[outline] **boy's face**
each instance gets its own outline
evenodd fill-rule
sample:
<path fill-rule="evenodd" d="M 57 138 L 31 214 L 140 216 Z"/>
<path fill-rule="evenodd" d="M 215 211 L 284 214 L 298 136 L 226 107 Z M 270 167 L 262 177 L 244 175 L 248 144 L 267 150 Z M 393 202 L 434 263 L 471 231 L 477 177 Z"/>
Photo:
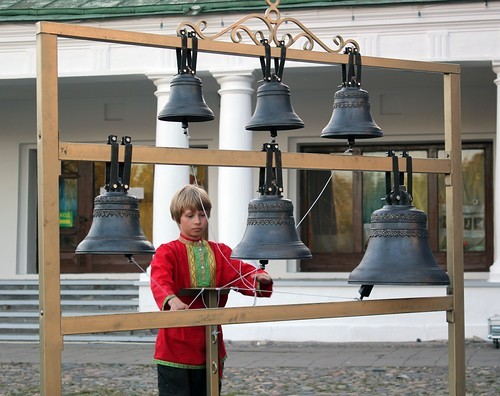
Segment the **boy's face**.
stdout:
<path fill-rule="evenodd" d="M 181 233 L 191 239 L 196 240 L 201 239 L 206 228 L 208 223 L 207 217 L 203 211 L 194 210 L 186 209 L 182 214 L 180 218 L 179 228 Z"/>

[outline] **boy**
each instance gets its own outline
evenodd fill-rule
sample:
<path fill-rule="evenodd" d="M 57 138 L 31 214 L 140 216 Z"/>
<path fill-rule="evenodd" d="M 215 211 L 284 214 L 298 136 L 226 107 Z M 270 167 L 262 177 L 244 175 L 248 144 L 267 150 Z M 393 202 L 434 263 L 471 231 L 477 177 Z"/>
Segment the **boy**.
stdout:
<path fill-rule="evenodd" d="M 157 249 L 151 264 L 151 288 L 156 302 L 161 310 L 175 310 L 205 308 L 202 297 L 180 296 L 180 290 L 188 288 L 219 287 L 236 287 L 241 294 L 263 297 L 270 297 L 272 290 L 272 279 L 266 272 L 242 261 L 230 259 L 231 249 L 225 244 L 204 240 L 203 235 L 207 227 L 212 205 L 206 191 L 194 185 L 187 185 L 177 192 L 172 199 L 170 210 L 173 220 L 177 222 L 181 233 L 178 239 L 162 245 Z M 160 396 L 206 396 L 205 347 L 205 328 L 202 326 L 192 327 L 159 329 L 156 342 L 154 358 L 158 371 L 158 386 Z M 226 356 L 221 326 L 218 329 L 219 345 L 219 359 L 222 363 Z M 227 295 L 221 295 L 219 299 L 219 307 L 224 307 L 227 301 Z"/>

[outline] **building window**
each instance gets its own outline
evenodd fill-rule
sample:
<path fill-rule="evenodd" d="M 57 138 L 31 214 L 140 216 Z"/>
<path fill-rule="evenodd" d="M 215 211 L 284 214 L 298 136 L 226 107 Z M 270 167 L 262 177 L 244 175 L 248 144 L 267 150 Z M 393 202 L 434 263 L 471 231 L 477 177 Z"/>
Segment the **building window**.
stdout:
<path fill-rule="evenodd" d="M 302 260 L 300 264 L 300 272 L 350 272 L 360 263 L 368 242 L 371 213 L 383 206 L 382 200 L 385 196 L 385 172 L 374 172 L 324 171 L 304 170 L 299 172 L 299 210 L 301 219 L 326 185 L 327 186 L 320 198 L 301 225 L 301 239 L 310 249 L 313 255 L 312 260 Z M 492 180 L 493 165 L 492 154 L 492 144 L 488 142 L 481 143 L 463 143 L 462 156 L 463 169 L 464 261 L 465 271 L 488 271 L 493 261 L 493 197 L 492 184 L 485 181 Z M 446 269 L 446 235 L 445 180 L 444 175 L 413 173 L 413 205 L 428 214 L 429 243 L 438 263 Z M 414 158 L 444 158 L 444 146 L 439 144 L 390 146 L 399 155 L 404 148 Z M 356 144 L 354 155 L 386 156 L 387 146 L 363 145 Z M 345 147 L 337 146 L 302 145 L 299 151 L 313 153 L 342 153 Z"/>

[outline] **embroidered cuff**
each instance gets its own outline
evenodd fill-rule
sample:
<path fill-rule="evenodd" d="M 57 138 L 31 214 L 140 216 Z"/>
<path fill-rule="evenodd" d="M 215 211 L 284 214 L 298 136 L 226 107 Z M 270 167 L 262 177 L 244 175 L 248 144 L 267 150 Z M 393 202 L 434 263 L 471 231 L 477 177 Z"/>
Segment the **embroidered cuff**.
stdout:
<path fill-rule="evenodd" d="M 170 309 L 170 306 L 168 305 L 168 301 L 177 296 L 174 294 L 166 297 L 163 303 L 162 310 L 165 310 L 163 311 Z"/>

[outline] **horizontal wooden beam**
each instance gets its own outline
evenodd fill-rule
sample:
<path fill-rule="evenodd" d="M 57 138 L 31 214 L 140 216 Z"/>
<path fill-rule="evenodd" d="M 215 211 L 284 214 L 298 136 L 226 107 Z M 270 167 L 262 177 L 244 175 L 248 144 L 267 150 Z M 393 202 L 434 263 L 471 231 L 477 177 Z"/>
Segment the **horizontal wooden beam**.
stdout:
<path fill-rule="evenodd" d="M 44 21 L 37 23 L 37 33 L 57 35 L 61 37 L 85 40 L 108 42 L 163 48 L 181 48 L 181 39 L 174 35 L 162 35 L 93 27 Z M 363 66 L 393 69 L 451 74 L 460 72 L 460 66 L 456 64 L 435 63 L 419 61 L 363 56 Z M 252 57 L 264 56 L 264 47 L 259 45 L 205 40 L 198 40 L 198 51 L 205 52 Z M 287 60 L 324 64 L 348 64 L 348 56 L 343 54 L 293 49 L 287 49 Z M 270 52 L 273 57 L 280 57 L 280 48 L 273 47 Z"/>
<path fill-rule="evenodd" d="M 340 302 L 243 307 L 196 309 L 177 311 L 155 312 L 62 317 L 62 335 L 80 334 L 148 329 L 214 325 L 219 324 L 236 324 L 280 321 L 348 317 L 393 314 L 444 311 L 449 311 L 453 309 L 453 300 L 451 296 L 431 297 Z"/>
<path fill-rule="evenodd" d="M 260 151 L 215 150 L 141 146 L 133 146 L 133 163 L 154 164 L 187 165 L 233 167 L 264 167 L 266 160 L 265 153 Z M 282 168 L 288 169 L 334 170 L 361 171 L 365 170 L 378 171 L 392 171 L 392 160 L 387 157 L 379 157 L 333 154 L 298 153 L 282 152 Z M 110 146 L 105 144 L 93 144 L 60 142 L 59 149 L 59 160 L 91 161 L 110 161 Z M 430 173 L 449 174 L 451 169 L 451 162 L 447 159 L 436 159 L 412 158 L 413 173 Z M 406 171 L 406 160 L 399 158 L 399 167 L 400 171 Z M 123 161 L 123 147 L 120 151 L 120 161 Z"/>

